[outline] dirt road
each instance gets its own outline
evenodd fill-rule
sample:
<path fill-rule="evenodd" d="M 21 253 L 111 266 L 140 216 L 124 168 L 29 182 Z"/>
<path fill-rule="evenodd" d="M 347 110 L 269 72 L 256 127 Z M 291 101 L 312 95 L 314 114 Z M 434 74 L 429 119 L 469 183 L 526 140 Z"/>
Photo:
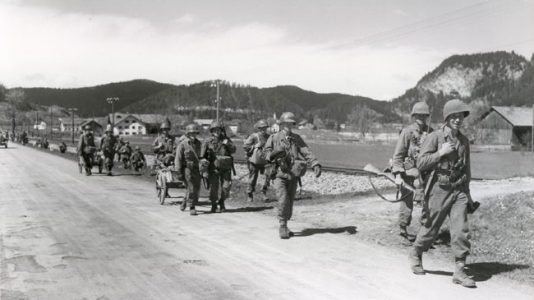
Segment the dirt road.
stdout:
<path fill-rule="evenodd" d="M 479 289 L 470 290 L 451 284 L 451 265 L 427 260 L 424 267 L 436 271 L 425 276 L 413 276 L 409 271 L 405 253 L 359 241 L 358 235 L 322 233 L 321 229 L 305 223 L 291 223 L 293 231 L 307 233 L 287 240 L 277 238 L 277 222 L 271 217 L 238 209 L 222 214 L 202 213 L 196 217 L 180 212 L 177 206 L 161 206 L 156 202 L 154 185 L 132 176 L 80 176 L 74 162 L 25 147 L 11 145 L 10 149 L 0 151 L 0 213 L 1 299 L 376 299 L 533 299 L 534 288 L 499 278 L 478 283 Z M 206 213 L 209 208 L 203 205 L 199 210 Z M 179 195 L 173 189 L 171 195 Z"/>

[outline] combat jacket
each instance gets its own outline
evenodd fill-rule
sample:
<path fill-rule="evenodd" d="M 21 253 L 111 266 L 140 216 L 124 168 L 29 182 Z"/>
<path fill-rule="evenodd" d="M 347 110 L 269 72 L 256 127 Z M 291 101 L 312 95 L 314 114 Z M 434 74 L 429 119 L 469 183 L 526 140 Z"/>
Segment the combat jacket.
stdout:
<path fill-rule="evenodd" d="M 418 167 L 420 171 L 429 173 L 433 171 L 438 175 L 458 177 L 459 176 L 465 176 L 465 181 L 457 188 L 469 194 L 469 184 L 471 179 L 470 156 L 470 151 L 469 140 L 459 130 L 457 136 L 453 136 L 452 131 L 448 126 L 443 127 L 431 133 L 425 140 L 421 147 L 419 156 L 417 162 Z M 444 142 L 451 142 L 455 150 L 441 158 L 438 152 Z"/>
<path fill-rule="evenodd" d="M 93 147 L 95 150 L 96 148 L 93 134 L 88 133 L 90 134 L 83 134 L 80 136 L 77 148 L 77 151 L 79 155 L 83 153 L 85 153 L 86 148 L 89 147 Z"/>
<path fill-rule="evenodd" d="M 174 138 L 174 137 L 170 136 L 160 135 L 155 139 L 153 143 L 154 151 L 158 156 L 162 155 L 163 156 L 166 154 L 170 154 L 174 153 L 175 149 L 175 146 L 173 142 Z"/>
<path fill-rule="evenodd" d="M 175 169 L 179 172 L 183 172 L 184 169 L 187 168 L 191 170 L 199 170 L 199 160 L 201 148 L 201 143 L 198 139 L 194 138 L 184 137 L 178 145 L 176 152 L 175 165 Z"/>
<path fill-rule="evenodd" d="M 137 150 L 132 153 L 131 160 L 133 162 L 142 161 L 146 161 L 144 154 L 140 151 L 137 151 Z"/>
<path fill-rule="evenodd" d="M 129 155 L 127 156 L 131 155 L 132 151 L 131 147 L 129 145 L 125 144 L 121 146 L 119 150 L 119 153 L 125 155 Z"/>
<path fill-rule="evenodd" d="M 283 150 L 286 154 L 283 163 L 285 164 L 285 168 L 281 166 L 277 161 L 276 165 L 277 169 L 276 176 L 282 178 L 290 178 L 289 171 L 295 160 L 304 160 L 312 168 L 320 164 L 300 135 L 293 133 L 289 133 L 289 134 L 282 130 L 270 136 L 265 145 L 265 150 L 266 156 L 269 161 L 273 161 L 271 154 L 275 151 Z"/>
<path fill-rule="evenodd" d="M 420 154 L 420 148 L 429 132 L 432 132 L 432 128 L 429 128 L 426 124 L 424 127 L 420 127 L 416 122 L 402 129 L 393 155 L 392 164 L 392 174 L 403 173 L 407 170 L 416 167 L 417 156 Z"/>
<path fill-rule="evenodd" d="M 255 132 L 250 135 L 245 141 L 243 146 L 246 153 L 248 157 L 252 156 L 255 147 L 257 144 L 259 148 L 264 147 L 264 146 L 267 141 L 269 137 L 269 134 L 262 132 Z"/>
<path fill-rule="evenodd" d="M 236 152 L 236 148 L 230 139 L 226 138 L 228 140 L 227 144 L 223 144 L 224 139 L 218 138 L 212 136 L 208 138 L 202 143 L 200 155 L 200 159 L 207 159 L 210 163 L 211 168 L 217 156 L 230 156 Z"/>
<path fill-rule="evenodd" d="M 111 135 L 112 136 L 105 136 L 101 138 L 100 143 L 100 149 L 108 153 L 114 153 L 115 148 L 117 143 L 117 140 L 115 136 Z"/>

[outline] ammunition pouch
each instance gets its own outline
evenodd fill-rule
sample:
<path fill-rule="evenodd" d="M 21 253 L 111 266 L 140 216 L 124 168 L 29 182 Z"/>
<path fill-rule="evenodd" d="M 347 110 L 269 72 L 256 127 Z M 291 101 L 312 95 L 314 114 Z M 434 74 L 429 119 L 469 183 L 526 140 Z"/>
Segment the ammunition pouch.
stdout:
<path fill-rule="evenodd" d="M 266 164 L 267 162 L 265 158 L 265 154 L 264 154 L 262 149 L 260 148 L 254 148 L 254 149 L 251 156 L 249 157 L 248 161 L 253 164 L 255 165 L 262 166 Z"/>
<path fill-rule="evenodd" d="M 231 170 L 233 165 L 233 159 L 231 156 L 227 156 L 217 155 L 215 160 L 214 163 L 215 168 L 219 170 L 224 171 Z"/>
<path fill-rule="evenodd" d="M 459 170 L 455 170 L 451 171 L 448 170 L 438 169 L 436 173 L 437 175 L 437 183 L 438 183 L 440 187 L 444 188 L 453 189 L 459 187 L 467 182 L 467 175 Z"/>
<path fill-rule="evenodd" d="M 302 160 L 295 160 L 292 165 L 290 171 L 291 175 L 295 176 L 296 177 L 300 177 L 304 176 L 307 170 L 307 165 L 306 161 Z"/>

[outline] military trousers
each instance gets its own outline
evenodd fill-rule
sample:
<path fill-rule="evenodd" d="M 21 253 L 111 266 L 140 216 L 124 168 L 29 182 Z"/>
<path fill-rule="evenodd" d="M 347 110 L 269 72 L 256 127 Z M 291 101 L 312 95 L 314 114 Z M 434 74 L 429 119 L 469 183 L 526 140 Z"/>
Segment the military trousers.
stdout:
<path fill-rule="evenodd" d="M 291 219 L 293 210 L 293 204 L 295 197 L 298 185 L 298 177 L 290 177 L 289 179 L 285 178 L 276 177 L 274 181 L 274 186 L 275 190 L 278 200 L 279 204 L 278 209 L 278 216 L 279 220 L 284 220 L 286 221 Z"/>
<path fill-rule="evenodd" d="M 83 159 L 84 166 L 86 171 L 91 170 L 93 165 L 93 154 L 82 153 L 81 155 L 82 161 Z"/>
<path fill-rule="evenodd" d="M 190 208 L 195 208 L 198 202 L 199 197 L 199 193 L 201 182 L 201 176 L 199 170 L 193 170 L 185 167 L 184 173 L 185 179 L 185 183 L 187 190 L 185 195 L 184 200 L 188 205 L 189 203 Z"/>
<path fill-rule="evenodd" d="M 232 184 L 231 170 L 210 170 L 208 178 L 208 181 L 210 185 L 209 198 L 213 206 L 218 203 L 216 202 L 223 203 L 230 196 L 230 192 Z M 219 188 L 221 194 L 219 199 Z"/>
<path fill-rule="evenodd" d="M 265 171 L 269 168 L 265 165 L 256 165 L 252 163 L 249 162 L 248 165 L 249 172 L 248 179 L 247 193 L 252 193 L 256 190 L 255 189 L 260 172 L 261 173 L 265 175 L 265 178 L 263 182 L 262 188 L 262 192 L 265 193 L 267 190 L 269 186 L 270 178 L 269 174 Z"/>
<path fill-rule="evenodd" d="M 104 154 L 105 160 L 104 158 L 104 163 L 108 171 L 111 171 L 113 167 L 114 163 L 114 159 L 115 153 L 114 151 L 106 150 L 104 148 Z"/>
<path fill-rule="evenodd" d="M 401 198 L 405 200 L 399 202 L 400 206 L 399 207 L 399 226 L 409 226 L 411 223 L 414 203 L 413 198 L 413 192 L 403 188 L 401 188 Z M 413 186 L 414 181 L 414 177 L 408 176 L 403 176 L 403 180 L 409 185 Z"/>
<path fill-rule="evenodd" d="M 445 188 L 436 183 L 434 183 L 429 192 L 429 200 L 425 203 L 426 207 L 427 217 L 425 224 L 420 228 L 413 246 L 419 248 L 423 251 L 427 250 L 431 247 L 439 232 L 439 230 L 448 215 L 450 222 L 451 246 L 455 258 L 463 259 L 470 253 L 469 230 L 467 208 L 468 198 L 465 192 L 449 188 Z"/>

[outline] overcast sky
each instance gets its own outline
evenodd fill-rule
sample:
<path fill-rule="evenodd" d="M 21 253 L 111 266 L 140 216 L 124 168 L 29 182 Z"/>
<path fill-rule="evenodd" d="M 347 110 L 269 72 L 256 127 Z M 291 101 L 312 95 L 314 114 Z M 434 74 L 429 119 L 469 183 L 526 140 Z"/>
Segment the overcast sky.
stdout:
<path fill-rule="evenodd" d="M 450 0 L 446 1 L 410 0 L 242 0 L 208 1 L 146 0 L 0 0 L 0 82 L 7 86 L 79 87 L 142 78 L 177 84 L 185 84 L 218 78 L 234 82 L 263 87 L 292 84 L 317 92 L 339 92 L 387 100 L 399 95 L 416 84 L 419 79 L 450 55 L 501 50 L 513 50 L 529 59 L 534 51 L 534 0 Z"/>

